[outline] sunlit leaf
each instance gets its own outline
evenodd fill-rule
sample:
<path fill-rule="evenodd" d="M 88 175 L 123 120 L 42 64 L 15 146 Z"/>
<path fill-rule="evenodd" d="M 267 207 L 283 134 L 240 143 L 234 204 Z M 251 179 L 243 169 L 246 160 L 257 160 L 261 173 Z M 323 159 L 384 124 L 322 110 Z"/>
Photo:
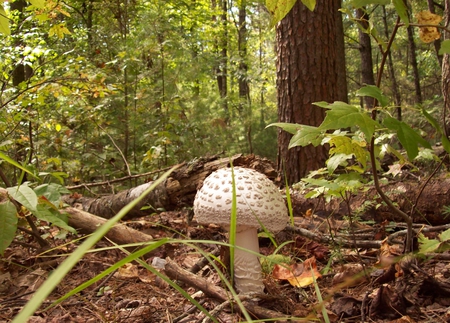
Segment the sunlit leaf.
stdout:
<path fill-rule="evenodd" d="M 63 39 L 65 34 L 69 35 L 71 34 L 69 30 L 65 27 L 64 23 L 60 23 L 62 24 L 57 24 L 53 26 L 49 29 L 49 36 L 56 36 L 60 39 Z"/>
<path fill-rule="evenodd" d="M 367 141 L 371 138 L 375 130 L 380 125 L 375 121 L 364 111 L 361 108 L 350 105 L 344 102 L 337 101 L 331 104 L 315 103 L 313 104 L 330 109 L 326 112 L 326 116 L 319 128 L 321 130 L 339 129 L 350 128 L 356 126 L 365 134 Z"/>
<path fill-rule="evenodd" d="M 311 11 L 313 11 L 315 8 L 316 4 L 316 0 L 301 0 L 302 3 Z"/>
<path fill-rule="evenodd" d="M 29 187 L 25 185 L 19 185 L 21 186 L 7 188 L 9 195 L 15 200 L 21 204 L 31 212 L 35 212 L 37 209 L 38 202 L 38 198 L 35 192 Z"/>
<path fill-rule="evenodd" d="M 10 35 L 11 33 L 10 29 L 9 20 L 6 12 L 3 6 L 4 5 L 0 5 L 0 33 L 4 34 L 5 35 Z"/>
<path fill-rule="evenodd" d="M 271 24 L 271 26 L 273 26 L 284 18 L 289 12 L 292 8 L 296 2 L 298 0 L 266 0 L 266 6 L 270 13 L 272 17 Z"/>
<path fill-rule="evenodd" d="M 47 1 L 43 0 L 28 0 L 33 6 L 40 9 L 45 8 L 45 2 Z"/>
<path fill-rule="evenodd" d="M 440 243 L 441 242 L 435 239 L 430 239 L 426 237 L 421 233 L 420 232 L 418 236 L 419 248 L 419 252 L 424 254 L 432 252 L 435 252 L 439 247 Z"/>

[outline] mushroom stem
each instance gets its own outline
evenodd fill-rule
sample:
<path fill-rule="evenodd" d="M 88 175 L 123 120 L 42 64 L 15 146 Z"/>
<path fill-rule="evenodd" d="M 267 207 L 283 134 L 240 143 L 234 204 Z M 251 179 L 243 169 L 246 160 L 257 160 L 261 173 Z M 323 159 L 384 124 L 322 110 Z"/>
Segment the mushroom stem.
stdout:
<path fill-rule="evenodd" d="M 258 257 L 254 254 L 247 251 L 252 251 L 259 254 L 259 242 L 256 228 L 249 228 L 236 232 L 236 237 L 235 244 L 244 250 L 235 247 L 234 258 L 234 273 L 235 287 L 239 293 L 264 293 L 264 285 L 262 281 L 261 266 Z"/>

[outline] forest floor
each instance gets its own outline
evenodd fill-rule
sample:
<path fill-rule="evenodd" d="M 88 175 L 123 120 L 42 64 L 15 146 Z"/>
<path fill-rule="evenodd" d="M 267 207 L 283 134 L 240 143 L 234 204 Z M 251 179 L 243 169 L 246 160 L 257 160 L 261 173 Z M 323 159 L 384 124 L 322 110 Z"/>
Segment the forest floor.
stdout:
<path fill-rule="evenodd" d="M 336 244 L 325 244 L 306 239 L 294 230 L 285 230 L 275 236 L 279 244 L 287 242 L 278 252 L 289 257 L 297 270 L 304 259 L 315 259 L 319 270 L 324 275 L 317 279 L 317 286 L 312 283 L 304 287 L 294 286 L 270 268 L 265 268 L 264 280 L 266 295 L 255 302 L 263 309 L 282 314 L 286 318 L 271 321 L 286 321 L 288 317 L 304 318 L 304 322 L 325 322 L 328 316 L 329 322 L 450 322 L 450 263 L 445 252 L 432 259 L 412 259 L 394 264 L 385 259 L 395 259 L 396 246 L 383 244 L 381 248 L 345 248 Z M 96 251 L 86 254 L 70 272 L 28 322 L 208 322 L 208 318 L 188 300 L 165 281 L 136 262 L 125 266 L 57 305 L 47 309 L 54 301 L 95 276 L 126 256 L 124 252 L 116 248 L 108 248 L 114 244 L 103 239 L 95 247 Z M 40 253 L 31 237 L 25 235 L 18 237 L 6 252 L 0 264 L 0 322 L 9 322 L 32 296 L 34 292 L 65 257 L 79 245 L 81 235 L 69 235 L 58 238 L 56 229 L 41 227 L 42 233 L 48 233 L 46 238 L 56 249 L 46 257 L 36 255 Z M 157 239 L 166 237 L 180 239 L 226 241 L 226 235 L 221 229 L 214 227 L 205 228 L 187 220 L 188 211 L 174 211 L 127 221 L 129 226 L 143 231 Z M 188 269 L 193 267 L 203 257 L 193 245 L 182 243 L 167 243 L 146 256 L 145 261 L 157 268 L 169 257 L 182 267 Z M 180 286 L 214 316 L 218 322 L 242 322 L 246 321 L 236 305 L 224 304 L 186 283 L 177 282 Z M 380 233 L 386 228 L 379 225 L 362 225 L 357 226 L 358 240 L 363 235 L 365 241 L 381 241 L 384 237 Z M 296 227 L 301 227 L 317 235 L 325 234 L 328 229 L 320 230 L 320 226 L 327 222 L 323 218 L 296 218 Z M 219 287 L 224 287 L 216 271 L 209 263 L 194 274 Z M 268 238 L 260 237 L 260 248 L 263 255 L 271 255 L 276 249 Z M 197 243 L 205 251 L 212 252 L 217 245 Z M 319 296 L 324 299 L 326 314 L 321 310 Z M 340 232 L 348 231 L 343 220 Z M 357 275 L 364 267 L 368 275 Z M 384 261 L 380 261 L 380 254 L 384 255 Z"/>

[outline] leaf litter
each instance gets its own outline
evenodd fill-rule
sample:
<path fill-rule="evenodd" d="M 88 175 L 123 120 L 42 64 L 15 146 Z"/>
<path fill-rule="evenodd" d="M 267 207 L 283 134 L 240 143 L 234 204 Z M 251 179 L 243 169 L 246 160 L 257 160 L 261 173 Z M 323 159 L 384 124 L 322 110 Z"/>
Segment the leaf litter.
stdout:
<path fill-rule="evenodd" d="M 284 230 L 274 238 L 284 246 L 277 250 L 267 238 L 261 237 L 261 252 L 265 259 L 272 259 L 273 263 L 263 264 L 266 295 L 259 298 L 258 305 L 289 317 L 297 317 L 299 322 L 325 321 L 324 312 L 330 322 L 450 322 L 450 268 L 448 250 L 440 250 L 439 256 L 432 257 L 404 256 L 398 245 L 389 243 L 385 236 L 379 249 L 359 248 L 344 248 L 338 245 L 319 242 L 300 235 L 293 230 Z M 125 256 L 120 250 L 112 248 L 110 242 L 102 240 L 96 246 L 99 251 L 86 254 L 85 256 L 44 303 L 28 322 L 207 322 L 205 315 L 165 281 L 136 263 L 126 264 L 118 270 L 75 295 L 55 307 L 47 308 L 56 299 L 95 276 Z M 46 238 L 57 251 L 47 257 L 38 257 L 38 246 L 26 235 L 16 237 L 15 241 L 6 251 L 0 266 L 0 322 L 6 322 L 12 319 L 44 280 L 51 276 L 51 272 L 77 245 L 77 236 L 70 233 L 63 239 L 54 239 L 55 234 Z M 194 223 L 188 224 L 184 212 L 162 212 L 155 222 L 155 217 L 147 216 L 128 223 L 132 228 L 150 232 L 160 238 L 166 237 L 213 241 L 226 241 L 226 233 L 217 227 L 201 227 Z M 167 244 L 145 256 L 145 262 L 163 273 L 165 261 L 168 257 L 189 270 L 202 260 L 202 255 L 192 246 L 184 244 Z M 245 322 L 243 316 L 231 304 L 223 304 L 205 295 L 204 291 L 192 287 L 187 284 L 181 284 L 182 288 L 206 309 L 212 313 L 218 322 Z M 318 237 L 329 233 L 330 229 L 323 225 L 323 219 L 311 217 L 295 218 L 295 226 L 305 228 Z M 206 261 L 195 274 L 205 279 L 209 284 L 224 287 L 214 267 Z M 427 248 L 437 245 L 442 246 L 447 240 L 446 232 L 438 235 L 423 233 L 421 238 Z M 220 269 L 226 274 L 226 251 L 213 258 Z M 344 221 L 333 220 L 337 227 L 336 236 L 349 231 Z M 207 252 L 212 252 L 218 246 L 208 243 L 199 245 Z M 380 239 L 379 232 L 374 227 L 370 234 Z M 315 283 L 324 302 L 319 302 Z M 432 240 L 439 236 L 439 244 Z M 325 305 L 325 312 L 320 309 Z"/>

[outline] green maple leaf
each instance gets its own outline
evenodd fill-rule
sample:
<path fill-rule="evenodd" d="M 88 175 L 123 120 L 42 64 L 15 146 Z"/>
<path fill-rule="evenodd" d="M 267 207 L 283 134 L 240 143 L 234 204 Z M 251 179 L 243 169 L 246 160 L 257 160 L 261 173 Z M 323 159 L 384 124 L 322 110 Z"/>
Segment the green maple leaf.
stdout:
<path fill-rule="evenodd" d="M 396 132 L 399 140 L 403 147 L 406 151 L 409 159 L 412 160 L 418 155 L 418 144 L 426 148 L 431 148 L 431 145 L 424 139 L 413 129 L 407 124 L 391 117 L 384 118 L 383 124 L 388 128 Z"/>
<path fill-rule="evenodd" d="M 329 104 L 325 102 L 319 102 L 314 104 L 324 108 L 330 109 L 326 112 L 326 116 L 319 129 L 324 131 L 334 129 L 350 128 L 356 126 L 363 132 L 366 137 L 366 140 L 370 140 L 376 128 L 379 128 L 380 124 L 371 118 L 368 113 L 355 106 L 337 100 L 336 102 Z"/>
<path fill-rule="evenodd" d="M 311 126 L 301 125 L 300 129 L 298 129 L 295 135 L 291 139 L 288 147 L 289 149 L 298 146 L 306 146 L 310 144 L 316 146 L 320 145 L 323 139 L 324 133 L 323 131 L 316 127 Z"/>
<path fill-rule="evenodd" d="M 368 154 L 367 150 L 362 146 L 362 143 L 345 136 L 336 136 L 330 139 L 329 144 L 333 147 L 329 150 L 330 155 L 353 155 L 356 159 L 361 165 L 364 170 L 367 164 Z"/>

